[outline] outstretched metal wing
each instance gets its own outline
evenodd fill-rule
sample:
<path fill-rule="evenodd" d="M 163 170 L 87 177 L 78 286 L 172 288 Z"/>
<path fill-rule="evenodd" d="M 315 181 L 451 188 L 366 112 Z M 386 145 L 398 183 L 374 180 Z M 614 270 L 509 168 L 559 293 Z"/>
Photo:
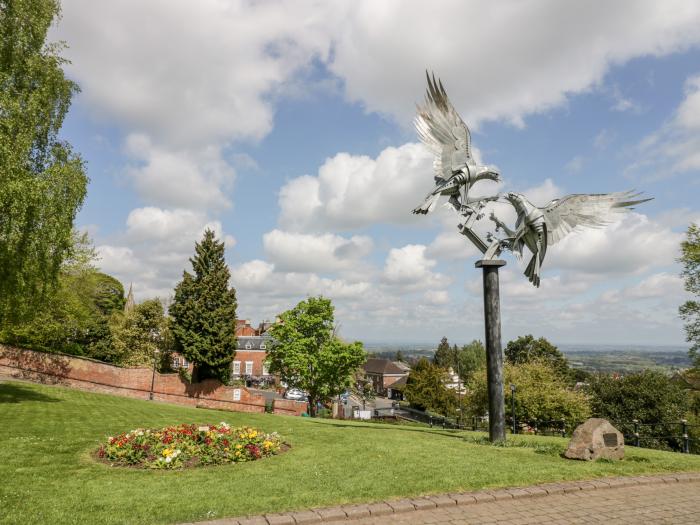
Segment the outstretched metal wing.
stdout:
<path fill-rule="evenodd" d="M 471 151 L 471 136 L 468 128 L 452 105 L 441 82 L 426 72 L 428 85 L 424 106 L 417 105 L 418 113 L 414 121 L 418 134 L 423 142 L 434 155 L 434 166 L 436 184 L 446 181 L 472 158 Z"/>
<path fill-rule="evenodd" d="M 629 210 L 636 205 L 653 199 L 649 198 L 639 198 L 642 194 L 633 191 L 629 191 L 604 194 L 575 194 L 551 201 L 547 206 L 542 209 L 547 227 L 547 244 L 551 246 L 561 240 L 572 231 L 578 227 L 586 227 L 597 228 L 605 226 L 614 220 L 615 214 Z"/>

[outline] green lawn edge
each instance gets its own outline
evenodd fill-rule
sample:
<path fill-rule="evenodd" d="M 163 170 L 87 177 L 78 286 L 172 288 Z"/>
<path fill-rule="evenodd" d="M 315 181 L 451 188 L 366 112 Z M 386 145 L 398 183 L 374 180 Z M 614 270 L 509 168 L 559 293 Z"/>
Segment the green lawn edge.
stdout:
<path fill-rule="evenodd" d="M 0 489 L 0 523 L 62 523 L 149 524 L 178 523 L 406 497 L 489 488 L 526 486 L 539 483 L 682 471 L 700 471 L 700 456 L 626 447 L 626 459 L 620 462 L 582 462 L 563 459 L 557 452 L 563 451 L 568 440 L 554 437 L 520 436 L 509 438 L 521 446 L 498 447 L 474 443 L 479 433 L 345 421 L 322 420 L 267 414 L 249 414 L 192 408 L 16 381 L 0 381 Z M 218 423 L 224 420 L 233 426 L 247 425 L 281 433 L 293 448 L 278 456 L 250 463 L 176 471 L 152 471 L 111 467 L 95 461 L 91 455 L 105 437 L 140 427 L 160 427 L 183 422 Z"/>

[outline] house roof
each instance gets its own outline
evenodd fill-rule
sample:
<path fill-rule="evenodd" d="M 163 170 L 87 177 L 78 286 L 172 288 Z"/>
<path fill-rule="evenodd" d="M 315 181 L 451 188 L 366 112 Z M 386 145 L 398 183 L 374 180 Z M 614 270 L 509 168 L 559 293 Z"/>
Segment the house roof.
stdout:
<path fill-rule="evenodd" d="M 393 361 L 387 359 L 377 358 L 368 358 L 364 366 L 364 370 L 369 373 L 381 374 L 385 375 L 390 374 L 403 375 L 407 375 L 408 371 L 403 369 L 395 364 Z"/>
<path fill-rule="evenodd" d="M 408 376 L 403 376 L 396 381 L 391 384 L 388 388 L 395 390 L 403 390 L 403 389 L 407 384 L 407 382 Z"/>
<path fill-rule="evenodd" d="M 272 342 L 272 338 L 269 336 L 237 336 L 237 350 L 256 350 L 265 351 L 270 349 Z"/>

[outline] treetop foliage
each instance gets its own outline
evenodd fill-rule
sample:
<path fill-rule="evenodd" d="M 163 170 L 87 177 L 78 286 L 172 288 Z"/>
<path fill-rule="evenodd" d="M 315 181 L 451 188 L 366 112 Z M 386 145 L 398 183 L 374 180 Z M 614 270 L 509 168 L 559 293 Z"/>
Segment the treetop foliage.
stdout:
<path fill-rule="evenodd" d="M 65 77 L 62 67 L 66 62 L 60 55 L 61 44 L 45 44 L 48 28 L 60 12 L 59 3 L 53 0 L 10 0 L 0 3 L 0 114 L 0 272 L 0 322 L 5 318 L 17 319 L 30 317 L 37 307 L 55 288 L 61 264 L 71 254 L 73 221 L 84 199 L 88 182 L 82 159 L 72 151 L 70 145 L 59 140 L 58 135 L 77 85 Z"/>
<path fill-rule="evenodd" d="M 519 336 L 516 340 L 508 342 L 504 354 L 507 362 L 514 364 L 522 364 L 537 360 L 549 362 L 553 369 L 564 376 L 568 376 L 569 372 L 568 362 L 565 357 L 556 347 L 543 337 L 536 339 L 531 335 Z"/>

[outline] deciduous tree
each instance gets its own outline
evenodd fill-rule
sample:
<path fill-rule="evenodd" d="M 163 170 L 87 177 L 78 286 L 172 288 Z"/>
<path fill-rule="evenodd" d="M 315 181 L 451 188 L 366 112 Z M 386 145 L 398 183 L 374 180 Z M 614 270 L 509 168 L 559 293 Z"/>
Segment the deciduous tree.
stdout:
<path fill-rule="evenodd" d="M 541 421 L 558 421 L 564 419 L 569 428 L 585 420 L 590 414 L 590 407 L 584 394 L 570 388 L 550 362 L 542 359 L 533 359 L 516 365 L 508 361 L 504 367 L 504 376 L 506 387 L 506 406 L 511 407 L 511 391 L 508 385 L 512 384 L 516 386 L 515 398 L 516 402 L 516 420 L 526 424 L 536 420 Z M 469 393 L 467 397 L 469 408 L 473 415 L 482 416 L 488 411 L 488 395 L 486 371 L 484 370 L 473 375 L 467 389 Z"/>
<path fill-rule="evenodd" d="M 557 347 L 550 343 L 546 338 L 542 337 L 536 339 L 531 335 L 519 336 L 516 340 L 508 342 L 504 353 L 507 361 L 513 364 L 520 364 L 530 362 L 536 360 L 549 362 L 553 369 L 559 373 L 563 377 L 569 377 L 569 369 L 567 360 Z"/>
<path fill-rule="evenodd" d="M 412 407 L 449 417 L 454 416 L 458 405 L 458 398 L 456 392 L 446 387 L 447 374 L 445 369 L 423 358 L 418 361 L 409 374 L 404 392 L 405 397 Z"/>
<path fill-rule="evenodd" d="M 230 377 L 231 365 L 236 351 L 235 321 L 237 304 L 235 290 L 229 287 L 230 273 L 224 258 L 224 243 L 216 239 L 213 231 L 207 228 L 202 240 L 195 245 L 195 255 L 190 260 L 194 274 L 184 271 L 182 280 L 176 286 L 174 300 L 169 310 L 173 321 L 171 327 L 177 350 L 181 351 L 186 358 L 194 364 L 193 381 L 200 381 L 207 378 L 215 378 L 227 383 Z"/>
<path fill-rule="evenodd" d="M 680 316 L 685 322 L 686 340 L 692 344 L 689 354 L 696 368 L 700 369 L 700 301 L 697 300 L 700 296 L 700 228 L 695 224 L 691 224 L 686 234 L 686 238 L 681 244 L 682 254 L 680 260 L 683 267 L 682 276 L 684 280 L 685 290 L 697 298 L 686 301 L 679 309 Z"/>
<path fill-rule="evenodd" d="M 609 419 L 625 434 L 631 434 L 634 430 L 633 420 L 636 419 L 642 423 L 652 425 L 643 427 L 643 434 L 653 439 L 645 441 L 645 446 L 653 445 L 657 448 L 678 447 L 678 440 L 673 438 L 669 439 L 661 436 L 679 435 L 680 431 L 679 423 L 688 413 L 690 406 L 690 395 L 681 383 L 672 380 L 660 372 L 648 370 L 618 377 L 607 374 L 598 374 L 592 377 L 587 388 L 590 397 L 593 416 Z"/>
<path fill-rule="evenodd" d="M 59 3 L 54 0 L 16 0 L 0 2 L 0 181 L 0 322 L 30 318 L 55 289 L 62 262 L 69 256 L 72 245 L 72 230 L 75 217 L 84 199 L 88 181 L 82 160 L 58 135 L 77 85 L 65 77 L 62 67 L 66 62 L 60 55 L 62 45 L 45 43 L 48 29 L 60 12 Z"/>
<path fill-rule="evenodd" d="M 334 329 L 334 309 L 330 300 L 319 296 L 306 299 L 290 310 L 279 315 L 280 323 L 275 324 L 270 331 L 274 342 L 268 354 L 269 371 L 274 374 L 279 374 L 280 378 L 290 386 L 298 388 L 308 393 L 310 408 L 310 415 L 315 415 L 317 402 L 324 402 L 341 393 L 353 385 L 355 371 L 366 361 L 366 354 L 361 342 L 346 343 L 336 336 Z"/>

